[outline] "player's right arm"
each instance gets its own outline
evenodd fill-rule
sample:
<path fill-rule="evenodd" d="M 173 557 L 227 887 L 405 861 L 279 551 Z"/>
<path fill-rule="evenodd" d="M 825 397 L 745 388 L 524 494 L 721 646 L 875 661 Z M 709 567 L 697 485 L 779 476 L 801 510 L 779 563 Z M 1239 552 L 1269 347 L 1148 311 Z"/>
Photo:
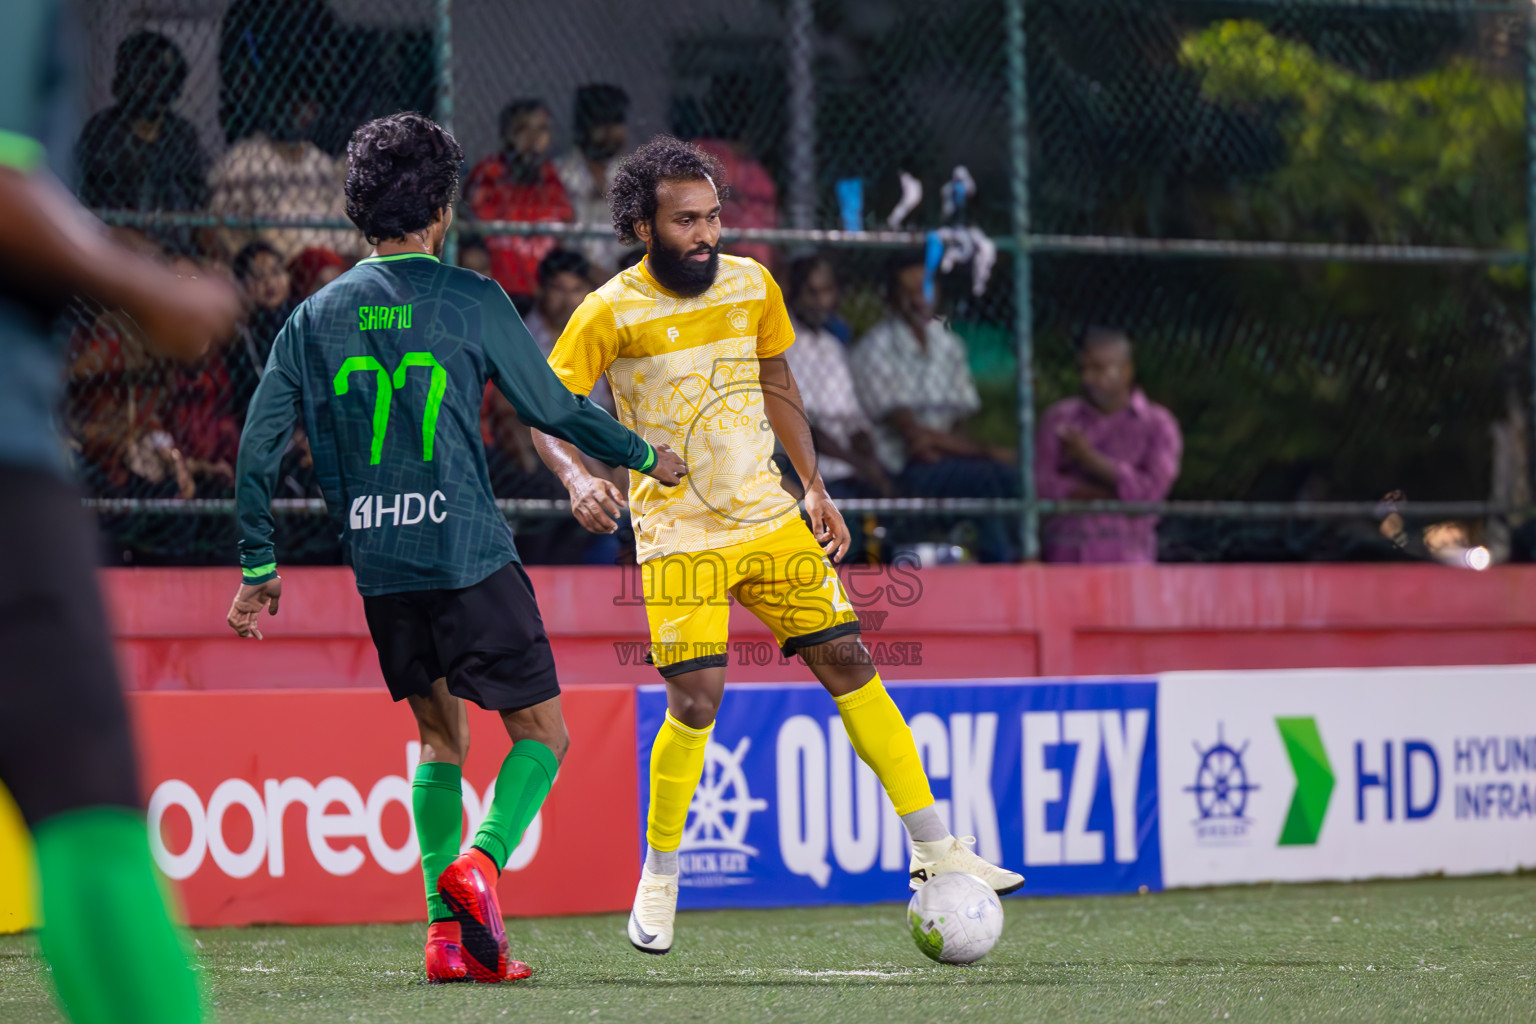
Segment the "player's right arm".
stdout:
<path fill-rule="evenodd" d="M 259 628 L 260 612 L 265 606 L 275 616 L 281 594 L 281 577 L 277 576 L 271 504 L 282 459 L 297 422 L 301 392 L 301 379 L 296 356 L 297 336 L 292 319 L 277 335 L 263 378 L 252 397 L 240 443 L 236 468 L 236 496 L 242 581 L 226 621 L 242 637 L 263 638 Z"/>

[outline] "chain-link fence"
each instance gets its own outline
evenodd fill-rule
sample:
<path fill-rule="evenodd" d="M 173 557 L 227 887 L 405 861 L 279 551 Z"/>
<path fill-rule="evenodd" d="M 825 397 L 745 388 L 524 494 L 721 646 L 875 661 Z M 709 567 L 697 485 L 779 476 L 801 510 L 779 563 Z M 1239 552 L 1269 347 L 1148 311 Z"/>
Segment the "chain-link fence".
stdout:
<path fill-rule="evenodd" d="M 345 138 L 359 121 L 399 109 L 429 110 L 455 130 L 469 159 L 451 258 L 497 277 L 548 342 L 585 290 L 636 257 L 613 241 L 603 191 L 615 157 L 658 131 L 698 140 L 726 165 L 728 248 L 770 265 L 825 359 L 846 360 L 865 422 L 839 421 L 836 388 L 805 389 L 821 435 L 860 458 L 823 460 L 859 526 L 864 557 L 1028 556 L 1178 560 L 1384 558 L 1486 545 L 1496 558 L 1527 556 L 1532 473 L 1530 240 L 1532 5 L 1471 0 L 957 0 L 682 0 L 664 5 L 423 0 L 148 0 L 130 5 L 99 0 L 84 7 L 90 117 L 76 147 L 81 197 L 128 238 L 195 273 L 232 273 L 249 301 L 241 336 L 199 368 L 160 364 L 114 313 L 80 308 L 72 318 L 68 428 L 116 560 L 232 561 L 231 472 L 243 409 L 286 310 L 365 251 L 340 198 Z M 484 426 L 493 476 L 531 561 L 603 561 L 615 553 L 562 517 L 563 490 L 538 463 L 515 416 L 488 399 Z M 280 552 L 286 561 L 335 557 L 300 435 L 283 467 Z M 1143 402 L 1084 379 L 1082 342 L 1116 331 L 1131 339 Z M 912 385 L 900 361 L 921 332 L 933 368 Z M 935 358 L 958 338 L 964 362 Z M 1123 350 L 1092 342 L 1099 363 Z"/>

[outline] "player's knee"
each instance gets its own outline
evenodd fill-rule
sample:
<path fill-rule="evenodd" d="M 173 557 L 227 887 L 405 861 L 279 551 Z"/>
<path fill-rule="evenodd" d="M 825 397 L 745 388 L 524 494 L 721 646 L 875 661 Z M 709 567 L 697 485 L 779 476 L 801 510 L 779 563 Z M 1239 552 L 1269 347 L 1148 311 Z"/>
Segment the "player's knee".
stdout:
<path fill-rule="evenodd" d="M 569 749 L 571 739 L 562 715 L 544 713 L 537 709 L 530 708 L 514 712 L 503 712 L 503 721 L 509 737 L 514 744 L 525 740 L 537 742 L 548 748 L 558 761 L 563 761 Z"/>
<path fill-rule="evenodd" d="M 799 653 L 826 689 L 835 696 L 840 696 L 857 690 L 875 677 L 876 669 L 867 650 L 858 636 L 851 636 L 801 649 Z"/>
<path fill-rule="evenodd" d="M 445 713 L 444 708 L 438 703 L 412 698 L 410 704 L 418 729 L 423 761 L 438 761 L 462 765 L 467 756 L 469 748 L 469 735 L 458 717 Z"/>
<path fill-rule="evenodd" d="M 462 765 L 467 757 L 469 749 L 469 736 L 441 721 L 428 720 L 418 716 L 418 727 L 423 761 L 438 761 Z"/>
<path fill-rule="evenodd" d="M 443 762 L 462 766 L 467 758 L 468 750 L 468 740 L 466 736 L 460 742 L 441 734 L 429 734 L 426 730 L 422 730 L 420 760 L 424 762 Z"/>
<path fill-rule="evenodd" d="M 548 748 L 557 760 L 562 763 L 568 753 L 570 745 L 570 736 L 562 718 L 550 723 L 540 723 L 538 727 L 529 730 L 526 738 L 535 740 Z"/>
<path fill-rule="evenodd" d="M 563 763 L 570 749 L 570 739 L 569 734 L 562 722 L 559 729 L 545 742 L 559 763 Z"/>
<path fill-rule="evenodd" d="M 706 729 L 715 719 L 719 704 L 719 696 L 714 693 L 682 690 L 674 687 L 669 695 L 669 709 L 673 717 L 686 726 L 693 729 Z"/>

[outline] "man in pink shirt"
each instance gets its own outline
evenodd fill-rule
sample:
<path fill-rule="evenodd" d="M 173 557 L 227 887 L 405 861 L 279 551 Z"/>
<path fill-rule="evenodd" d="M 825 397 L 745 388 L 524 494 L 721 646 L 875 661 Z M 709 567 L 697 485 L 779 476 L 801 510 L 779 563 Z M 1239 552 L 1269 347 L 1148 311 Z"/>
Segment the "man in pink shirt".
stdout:
<path fill-rule="evenodd" d="M 1135 385 L 1130 338 L 1121 331 L 1091 326 L 1080 345 L 1079 363 L 1083 395 L 1054 403 L 1043 416 L 1036 435 L 1037 492 L 1042 499 L 1153 501 L 1165 499 L 1179 472 L 1183 438 L 1170 410 L 1147 399 Z M 1043 559 L 1048 562 L 1105 563 L 1149 563 L 1157 561 L 1156 516 L 1097 515 L 1047 518 L 1042 531 Z"/>

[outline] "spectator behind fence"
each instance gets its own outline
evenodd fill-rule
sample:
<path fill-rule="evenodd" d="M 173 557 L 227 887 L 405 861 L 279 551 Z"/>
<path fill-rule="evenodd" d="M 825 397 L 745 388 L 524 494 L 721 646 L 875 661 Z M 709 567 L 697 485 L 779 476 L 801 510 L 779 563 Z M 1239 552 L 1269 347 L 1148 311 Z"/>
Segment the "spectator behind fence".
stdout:
<path fill-rule="evenodd" d="M 211 212 L 225 217 L 270 220 L 298 219 L 347 221 L 343 188 L 346 171 L 345 161 L 330 157 L 311 140 L 322 113 L 315 99 L 299 96 L 289 100 L 268 131 L 259 131 L 235 143 L 216 164 L 211 175 L 212 193 Z M 311 245 L 322 247 L 353 258 L 365 255 L 371 247 L 356 229 L 281 228 L 265 227 L 257 229 L 221 229 L 218 236 L 224 252 L 231 255 L 252 240 L 266 241 L 286 260 Z"/>
<path fill-rule="evenodd" d="M 727 188 L 722 200 L 722 222 L 739 229 L 774 228 L 778 226 L 777 189 L 770 174 L 760 161 L 751 153 L 745 141 L 738 137 L 697 139 L 696 144 L 720 163 Z M 722 250 L 734 255 L 752 258 L 772 271 L 777 263 L 777 249 L 769 243 L 733 241 L 724 243 Z"/>
<path fill-rule="evenodd" d="M 746 112 L 754 109 L 761 98 L 761 83 L 741 74 L 724 74 L 713 78 L 706 101 L 699 107 L 684 102 L 673 109 L 674 132 L 682 138 L 689 138 L 719 162 L 727 188 L 722 196 L 721 222 L 737 229 L 778 228 L 778 192 L 772 176 L 753 152 L 747 131 Z M 777 263 L 777 248 L 760 242 L 724 242 L 722 252 L 753 258 L 774 273 Z"/>
<path fill-rule="evenodd" d="M 236 414 L 242 421 L 252 395 L 264 371 L 273 342 L 291 310 L 289 274 L 278 252 L 266 242 L 247 243 L 235 256 L 231 268 L 244 300 L 244 312 L 237 336 L 229 350 L 228 361 L 231 378 L 231 400 Z"/>
<path fill-rule="evenodd" d="M 171 367 L 148 352 L 141 332 L 127 315 L 111 309 L 92 316 L 82 309 L 78 325 L 69 338 L 66 357 L 66 416 L 71 444 L 78 454 L 81 474 L 91 494 L 108 497 L 191 498 L 195 493 L 195 482 L 168 427 Z"/>
<path fill-rule="evenodd" d="M 578 252 L 557 248 L 542 258 L 538 268 L 538 290 L 525 322 L 536 344 L 547 357 L 571 316 L 594 287 L 588 261 Z M 526 493 L 509 493 L 526 490 L 519 481 L 526 473 L 555 480 L 532 449 L 529 429 L 518 420 L 515 410 L 498 389 L 488 383 L 482 405 L 482 435 L 492 454 L 489 458 L 492 470 L 493 488 L 501 497 L 534 496 Z M 606 380 L 600 380 L 588 397 L 611 413 L 614 409 L 612 396 Z M 605 467 L 600 470 L 606 475 L 610 471 Z"/>
<path fill-rule="evenodd" d="M 491 277 L 491 268 L 490 257 L 482 240 L 475 236 L 461 236 L 457 256 L 458 265 L 487 277 Z"/>
<path fill-rule="evenodd" d="M 1018 483 L 1014 451 L 986 446 L 967 436 L 964 422 L 982 407 L 969 367 L 964 342 L 935 317 L 938 287 L 931 298 L 925 295 L 925 271 L 922 253 L 899 255 L 888 264 L 886 290 L 889 313 L 854 345 L 850 359 L 863 407 L 876 424 L 876 452 L 887 471 L 898 476 L 898 487 L 909 496 L 1001 498 L 1017 496 Z M 977 517 L 978 553 L 983 562 L 1010 561 L 1017 555 L 1006 520 L 998 516 Z"/>
<path fill-rule="evenodd" d="M 170 385 L 166 423 L 195 485 L 197 497 L 220 497 L 233 494 L 234 468 L 240 433 L 240 417 L 236 415 L 231 376 L 226 358 L 239 340 L 224 339 L 214 345 L 196 363 L 167 366 Z M 194 257 L 183 254 L 171 257 L 170 268 L 181 278 L 194 279 L 208 272 Z"/>
<path fill-rule="evenodd" d="M 493 490 L 496 497 L 563 500 L 568 497 L 564 484 L 544 464 L 534 449 L 529 428 L 518 418 L 514 408 L 494 385 L 488 385 L 482 404 L 482 431 Z M 539 349 L 547 356 L 577 308 L 594 289 L 590 264 L 580 252 L 555 248 L 540 261 L 537 272 L 538 289 L 525 322 Z M 528 564 L 613 563 L 619 545 L 613 536 L 588 533 L 576 520 L 563 518 L 526 521 L 518 526 L 518 549 Z M 606 381 L 601 379 L 588 396 L 613 414 L 613 398 Z M 617 470 L 584 457 L 588 470 L 612 479 L 627 479 L 628 470 Z"/>
<path fill-rule="evenodd" d="M 506 106 L 499 119 L 503 150 L 485 158 L 473 168 L 465 186 L 465 196 L 475 219 L 534 222 L 570 222 L 574 211 L 548 154 L 552 135 L 552 119 L 548 108 L 541 99 L 519 99 Z M 523 309 L 537 288 L 537 269 L 540 259 L 557 245 L 554 238 L 546 236 L 498 236 L 488 237 L 484 242 L 491 259 L 491 275 Z"/>
<path fill-rule="evenodd" d="M 336 253 L 322 247 L 309 247 L 293 257 L 287 264 L 291 302 L 295 306 L 309 297 L 339 276 L 346 268 L 347 262 Z"/>
<path fill-rule="evenodd" d="M 605 228 L 604 237 L 584 239 L 579 248 L 595 268 L 593 280 L 605 279 L 613 274 L 625 251 L 612 234 L 607 194 L 613 174 L 628 143 L 627 116 L 630 100 L 626 92 L 617 86 L 608 84 L 587 84 L 576 89 L 573 118 L 573 149 L 554 164 L 578 223 Z"/>
<path fill-rule="evenodd" d="M 537 274 L 538 288 L 533 306 L 525 320 L 526 325 L 540 349 L 547 358 L 573 313 L 596 285 L 592 264 L 581 253 L 561 248 L 550 251 L 539 263 Z M 588 397 L 612 414 L 615 408 L 611 391 L 605 378 L 600 378 Z"/>
<path fill-rule="evenodd" d="M 1166 498 L 1178 474 L 1183 442 L 1176 418 L 1165 408 L 1150 401 L 1135 385 L 1131 340 L 1122 331 L 1092 326 L 1082 338 L 1078 358 L 1083 395 L 1058 401 L 1044 413 L 1036 433 L 1036 474 L 1039 497 L 1046 499 L 1157 501 Z M 1157 561 L 1156 516 L 1097 515 L 1050 517 L 1042 526 L 1043 559 L 1052 562 L 1148 563 Z"/>
<path fill-rule="evenodd" d="M 89 207 L 131 210 L 186 211 L 203 209 L 208 204 L 207 161 L 192 125 L 171 110 L 182 90 L 188 74 L 188 63 L 178 47 L 166 36 L 143 30 L 129 36 L 118 46 L 112 86 L 114 105 L 92 116 L 81 133 L 76 150 L 82 202 Z M 190 237 L 192 232 L 185 230 L 171 233 Z"/>
<path fill-rule="evenodd" d="M 787 298 L 796 342 L 784 353 L 800 389 L 817 456 L 817 467 L 832 498 L 888 497 L 893 491 L 890 479 L 875 453 L 873 437 L 875 429 L 859 402 L 844 345 L 827 326 L 837 309 L 841 296 L 834 268 L 827 258 L 818 255 L 797 259 L 789 268 Z"/>

